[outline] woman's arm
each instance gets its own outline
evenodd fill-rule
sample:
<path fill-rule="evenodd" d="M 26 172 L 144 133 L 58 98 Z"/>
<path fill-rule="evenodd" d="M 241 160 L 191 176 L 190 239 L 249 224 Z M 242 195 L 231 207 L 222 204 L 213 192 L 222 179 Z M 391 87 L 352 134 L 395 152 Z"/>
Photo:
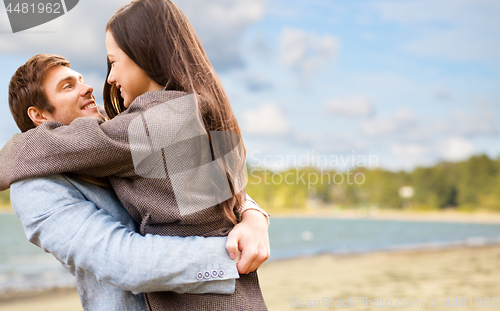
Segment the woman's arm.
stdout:
<path fill-rule="evenodd" d="M 24 133 L 14 135 L 0 151 L 0 189 L 7 189 L 13 182 L 28 178 L 37 177 L 66 172 L 74 172 L 97 177 L 104 177 L 133 170 L 133 166 L 129 147 L 127 141 L 127 137 L 119 134 L 123 122 L 114 122 L 110 124 L 103 124 L 102 120 L 95 118 L 78 118 L 68 126 L 53 121 L 45 122 L 37 127 Z M 109 126 L 117 124 L 116 130 L 111 130 Z"/>

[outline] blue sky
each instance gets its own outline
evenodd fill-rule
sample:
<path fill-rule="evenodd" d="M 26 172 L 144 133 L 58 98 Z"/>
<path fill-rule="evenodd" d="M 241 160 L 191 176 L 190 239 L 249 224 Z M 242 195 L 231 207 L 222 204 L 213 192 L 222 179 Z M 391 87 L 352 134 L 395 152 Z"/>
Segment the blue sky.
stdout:
<path fill-rule="evenodd" d="M 475 154 L 485 153 L 495 158 L 500 155 L 499 131 L 500 103 L 500 2 L 496 0 L 364 0 L 348 1 L 326 0 L 178 0 L 178 4 L 193 24 L 228 93 L 242 130 L 249 162 L 280 169 L 298 162 L 313 164 L 318 157 L 335 166 L 335 159 L 351 157 L 379 159 L 371 165 L 394 170 L 430 165 L 442 160 L 459 161 Z M 112 13 L 128 1 L 81 0 L 74 9 L 58 19 L 22 33 L 12 35 L 5 10 L 0 10 L 0 86 L 0 97 L 3 103 L 0 107 L 0 146 L 18 131 L 7 108 L 7 85 L 15 69 L 36 53 L 57 53 L 69 58 L 74 69 L 82 73 L 88 83 L 94 86 L 96 97 L 100 100 L 105 71 L 104 26 Z"/>

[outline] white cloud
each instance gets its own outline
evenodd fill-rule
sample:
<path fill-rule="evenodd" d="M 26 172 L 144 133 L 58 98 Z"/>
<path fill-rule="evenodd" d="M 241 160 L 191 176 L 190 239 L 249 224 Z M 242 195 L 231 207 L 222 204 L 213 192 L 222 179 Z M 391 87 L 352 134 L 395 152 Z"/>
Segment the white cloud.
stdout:
<path fill-rule="evenodd" d="M 226 69 L 243 65 L 243 59 L 240 48 L 240 40 L 242 35 L 247 28 L 254 23 L 263 18 L 265 11 L 265 0 L 212 0 L 208 1 L 204 0 L 184 0 L 176 2 L 186 15 L 195 29 L 213 65 L 220 69 Z"/>
<path fill-rule="evenodd" d="M 330 35 L 320 36 L 316 34 L 303 31 L 303 30 L 286 27 L 282 30 L 280 52 L 282 61 L 288 68 L 297 69 L 305 75 L 310 75 L 316 70 L 325 64 L 335 59 L 338 53 L 339 47 L 340 45 L 338 39 Z"/>
<path fill-rule="evenodd" d="M 249 110 L 244 113 L 243 118 L 243 129 L 244 133 L 249 134 L 278 135 L 289 133 L 290 127 L 289 122 L 287 118 L 280 110 L 276 104 L 272 103 L 267 103 L 254 110 Z"/>
<path fill-rule="evenodd" d="M 496 133 L 496 123 L 491 111 L 456 111 L 451 114 L 450 119 L 434 122 L 434 127 L 437 132 L 459 135 L 487 135 Z"/>
<path fill-rule="evenodd" d="M 0 39 L 0 53 L 7 54 L 25 54 L 29 56 L 40 53 L 54 53 L 63 55 L 72 62 L 78 61 L 89 66 L 94 66 L 95 70 L 105 71 L 105 59 L 106 55 L 104 42 L 105 34 L 105 26 L 108 20 L 117 9 L 130 2 L 129 0 L 100 1 L 96 0 L 79 1 L 79 4 L 65 15 L 50 22 L 20 33 L 12 34 L 1 34 Z M 178 0 L 176 2 L 186 15 L 197 32 L 212 63 L 220 68 L 225 69 L 242 64 L 239 46 L 239 39 L 247 27 L 262 17 L 265 10 L 265 1 L 245 0 L 213 0 L 209 1 L 199 0 Z M 6 13 L 0 15 L 0 25 L 3 31 L 10 31 Z"/>
<path fill-rule="evenodd" d="M 398 122 L 411 122 L 415 120 L 415 117 L 412 111 L 408 108 L 402 108 L 394 113 L 394 119 Z"/>
<path fill-rule="evenodd" d="M 367 98 L 360 96 L 356 97 L 352 97 L 343 99 L 328 99 L 325 105 L 327 110 L 332 113 L 337 114 L 349 116 L 368 116 L 372 114 L 372 106 L 371 101 Z"/>
<path fill-rule="evenodd" d="M 459 161 L 464 160 L 470 157 L 474 153 L 475 149 L 471 141 L 461 137 L 453 137 L 448 139 L 441 145 L 440 152 L 444 159 L 450 161 Z"/>
<path fill-rule="evenodd" d="M 272 82 L 267 80 L 265 76 L 261 74 L 250 74 L 244 78 L 246 86 L 249 91 L 254 92 L 265 91 L 272 90 L 274 86 Z"/>
<path fill-rule="evenodd" d="M 429 153 L 430 150 L 427 147 L 420 144 L 410 143 L 406 143 L 402 144 L 392 144 L 390 148 L 393 155 L 398 158 L 404 160 L 409 163 L 413 163 L 417 162 Z"/>
<path fill-rule="evenodd" d="M 408 105 L 422 94 L 422 86 L 417 82 L 413 76 L 400 74 L 389 69 L 385 71 L 372 71 L 370 69 L 358 71 L 357 70 L 342 72 L 341 76 L 334 87 L 335 90 L 342 90 L 342 94 L 353 95 L 362 94 L 379 102 L 381 98 L 385 104 L 396 103 L 399 105 Z M 331 82 L 324 84 L 331 88 Z"/>
<path fill-rule="evenodd" d="M 108 20 L 116 9 L 129 2 L 128 0 L 106 1 L 88 0 L 90 1 L 81 1 L 70 11 L 57 19 L 25 31 L 14 34 L 3 34 L 0 37 L 0 53 L 7 54 L 18 54 L 30 56 L 40 53 L 53 53 L 62 55 L 72 62 L 80 62 L 91 68 L 95 68 L 96 70 L 105 71 L 105 65 L 106 55 L 104 43 L 105 33 L 105 26 Z"/>
<path fill-rule="evenodd" d="M 407 1 L 383 1 L 375 3 L 375 7 L 380 13 L 383 19 L 387 21 L 400 23 L 407 27 L 415 26 L 415 37 L 402 46 L 406 50 L 420 55 L 449 60 L 464 61 L 497 61 L 500 53 L 500 43 L 496 38 L 500 37 L 500 24 L 497 19 L 500 12 L 500 2 L 493 0 L 411 0 Z"/>
<path fill-rule="evenodd" d="M 312 150 L 321 153 L 337 153 L 350 152 L 353 150 L 360 152 L 366 150 L 366 143 L 363 138 L 360 137 L 349 132 L 336 132 L 333 136 L 331 132 L 321 132 L 310 129 L 294 133 L 292 144 L 303 149 Z"/>
<path fill-rule="evenodd" d="M 457 112 L 454 117 L 454 122 L 456 125 L 456 132 L 459 134 L 469 135 L 484 134 L 492 134 L 496 132 L 495 120 L 491 114 L 486 113 L 477 113 L 473 114 L 464 112 Z"/>
<path fill-rule="evenodd" d="M 434 29 L 429 29 L 424 32 L 422 37 L 409 42 L 403 46 L 404 49 L 413 53 L 424 56 L 437 57 L 441 59 L 450 59 L 456 61 L 476 61 L 495 60 L 500 52 L 500 46 L 495 38 L 500 35 L 500 32 L 494 35 L 488 36 L 483 35 L 477 36 L 477 31 L 467 30 L 442 30 L 438 31 Z"/>
<path fill-rule="evenodd" d="M 411 126 L 416 120 L 414 115 L 412 111 L 408 108 L 404 108 L 397 111 L 390 115 L 368 120 L 367 120 L 362 124 L 361 129 L 364 134 L 371 137 L 377 137 L 384 136 L 398 132 L 401 132 Z"/>
<path fill-rule="evenodd" d="M 453 97 L 449 89 L 445 86 L 436 86 L 432 91 L 432 96 L 437 99 L 442 101 L 446 101 L 452 99 Z"/>
<path fill-rule="evenodd" d="M 411 169 L 417 165 L 432 165 L 432 163 L 443 160 L 455 162 L 465 160 L 475 153 L 475 149 L 473 143 L 469 140 L 459 136 L 453 136 L 451 137 L 445 137 L 420 143 L 409 143 L 405 142 L 401 143 L 394 143 L 390 145 L 390 150 L 395 160 L 403 167 Z"/>
<path fill-rule="evenodd" d="M 11 32 L 11 26 L 10 26 L 8 17 L 7 12 L 2 5 L 1 7 L 0 5 L 0 32 L 4 33 L 5 32 Z"/>
<path fill-rule="evenodd" d="M 375 120 L 370 120 L 365 122 L 362 126 L 362 130 L 365 135 L 374 137 L 379 136 L 381 136 L 389 134 L 395 131 L 396 129 L 396 123 L 391 120 L 387 119 L 377 119 Z"/>

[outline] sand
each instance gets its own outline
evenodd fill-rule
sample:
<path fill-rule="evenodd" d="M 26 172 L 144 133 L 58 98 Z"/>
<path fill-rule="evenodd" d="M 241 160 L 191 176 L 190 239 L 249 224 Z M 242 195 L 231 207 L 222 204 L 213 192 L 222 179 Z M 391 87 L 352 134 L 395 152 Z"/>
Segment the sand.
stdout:
<path fill-rule="evenodd" d="M 3 311 L 74 311 L 72 310 L 81 311 L 82 309 L 78 294 L 76 288 L 71 289 L 66 289 L 54 290 L 42 293 L 38 292 L 32 293 L 24 293 L 15 295 L 15 297 L 9 297 L 9 295 L 3 295 L 0 299 L 0 310 Z"/>
<path fill-rule="evenodd" d="M 260 278 L 264 295 L 270 310 L 283 310 L 304 309 L 313 310 L 336 309 L 335 304 L 342 309 L 342 303 L 350 309 L 361 310 L 369 310 L 392 309 L 387 306 L 389 299 L 395 309 L 397 305 L 399 299 L 401 304 L 416 305 L 411 309 L 448 310 L 452 309 L 465 310 L 476 310 L 481 308 L 476 307 L 476 297 L 500 297 L 500 284 L 498 280 L 500 276 L 500 246 L 475 248 L 458 248 L 452 249 L 386 253 L 382 252 L 359 255 L 339 256 L 326 255 L 310 258 L 303 258 L 265 264 L 260 270 Z M 465 297 L 466 301 L 463 307 L 451 306 L 455 297 Z M 298 307 L 309 303 L 314 306 L 314 300 L 319 300 L 316 304 L 316 308 Z M 437 301 L 438 307 L 429 307 L 429 301 Z M 366 300 L 371 300 L 374 305 L 366 304 Z M 473 298 L 473 307 L 470 307 L 470 298 Z M 449 306 L 444 305 L 449 297 Z M 349 302 L 358 300 L 358 304 Z M 420 300 L 422 307 L 417 307 Z M 500 308 L 500 301 L 495 305 Z"/>
<path fill-rule="evenodd" d="M 398 309 L 429 310 L 460 310 L 497 309 L 490 307 L 476 307 L 476 300 L 479 296 L 484 302 L 487 297 L 500 297 L 500 246 L 489 246 L 472 248 L 457 248 L 442 250 L 430 250 L 368 253 L 359 255 L 326 255 L 267 262 L 258 270 L 262 289 L 269 310 L 290 310 L 301 309 L 314 310 L 337 309 L 365 310 Z M 41 298 L 28 298 L 7 302 L 0 302 L 0 311 L 82 311 L 76 291 L 71 292 L 54 293 Z M 456 297 L 459 305 L 461 296 L 465 298 L 462 307 L 452 305 Z M 401 304 L 414 305 L 411 307 L 397 307 L 397 303 Z M 366 307 L 366 300 L 371 300 L 373 305 Z M 500 303 L 497 298 L 495 306 L 500 309 Z M 306 307 L 308 303 L 312 306 L 316 303 L 316 307 Z M 444 305 L 449 297 L 448 306 Z M 393 307 L 388 307 L 389 300 Z M 431 300 L 433 307 L 428 307 Z"/>

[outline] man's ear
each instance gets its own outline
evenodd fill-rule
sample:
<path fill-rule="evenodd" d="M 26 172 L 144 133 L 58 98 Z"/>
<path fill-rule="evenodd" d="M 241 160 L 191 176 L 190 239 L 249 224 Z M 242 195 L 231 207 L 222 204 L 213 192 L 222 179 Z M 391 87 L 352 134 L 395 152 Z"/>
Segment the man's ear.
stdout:
<path fill-rule="evenodd" d="M 48 121 L 48 120 L 46 116 L 46 112 L 43 110 L 36 107 L 31 106 L 30 108 L 29 106 L 27 113 L 30 119 L 31 119 L 35 126 L 38 126 L 44 122 Z"/>

